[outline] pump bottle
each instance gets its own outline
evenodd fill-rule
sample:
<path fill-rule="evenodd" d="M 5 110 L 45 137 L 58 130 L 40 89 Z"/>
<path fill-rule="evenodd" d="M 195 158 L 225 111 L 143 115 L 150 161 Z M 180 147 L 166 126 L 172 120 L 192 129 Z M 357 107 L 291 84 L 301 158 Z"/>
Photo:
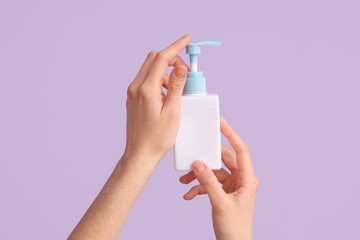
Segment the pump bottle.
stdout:
<path fill-rule="evenodd" d="M 181 113 L 179 130 L 174 147 L 174 151 L 175 169 L 179 171 L 187 171 L 192 170 L 192 163 L 196 160 L 201 160 L 207 164 L 212 170 L 221 169 L 221 148 L 220 125 L 220 121 L 219 98 L 217 94 L 208 94 L 206 90 L 206 80 L 202 72 L 198 72 L 197 65 L 198 56 L 201 52 L 201 46 L 205 45 L 220 46 L 221 42 L 206 41 L 189 44 L 186 48 L 186 53 L 190 55 L 190 71 L 188 72 L 181 102 Z"/>

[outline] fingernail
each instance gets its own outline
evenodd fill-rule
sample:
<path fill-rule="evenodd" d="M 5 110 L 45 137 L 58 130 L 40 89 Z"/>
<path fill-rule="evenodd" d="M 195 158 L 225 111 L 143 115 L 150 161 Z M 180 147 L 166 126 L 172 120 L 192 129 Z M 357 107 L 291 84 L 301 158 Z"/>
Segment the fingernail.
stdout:
<path fill-rule="evenodd" d="M 197 174 L 200 173 L 205 170 L 205 166 L 203 162 L 199 161 L 195 161 L 193 164 L 193 169 Z"/>
<path fill-rule="evenodd" d="M 184 34 L 181 38 L 181 39 L 186 38 L 184 37 L 188 34 Z"/>
<path fill-rule="evenodd" d="M 186 70 L 183 68 L 177 68 L 175 71 L 175 75 L 176 77 L 181 78 L 185 77 L 186 73 Z"/>

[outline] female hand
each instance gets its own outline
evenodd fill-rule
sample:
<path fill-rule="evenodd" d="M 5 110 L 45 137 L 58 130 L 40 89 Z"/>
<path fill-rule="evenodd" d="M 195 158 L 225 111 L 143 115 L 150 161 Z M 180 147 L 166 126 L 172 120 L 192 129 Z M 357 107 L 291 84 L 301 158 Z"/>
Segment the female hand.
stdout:
<path fill-rule="evenodd" d="M 225 165 L 230 170 L 231 174 L 224 169 L 212 171 L 206 164 L 199 160 L 195 161 L 193 165 L 193 170 L 180 178 L 181 183 L 187 184 L 197 178 L 200 184 L 192 188 L 184 195 L 184 199 L 190 200 L 198 195 L 208 193 L 212 207 L 212 211 L 213 223 L 215 234 L 218 240 L 245 239 L 252 239 L 252 224 L 256 193 L 259 187 L 259 183 L 254 171 L 251 160 L 248 147 L 244 141 L 239 137 L 225 120 L 221 117 L 221 131 L 230 143 L 235 152 L 230 147 L 222 146 L 222 159 Z M 220 187 L 219 181 L 223 185 Z"/>
<path fill-rule="evenodd" d="M 127 102 L 127 139 L 126 143 L 125 156 L 130 156 L 141 159 L 145 156 L 150 161 L 156 160 L 151 163 L 157 164 L 173 145 L 179 128 L 180 115 L 181 97 L 185 83 L 188 68 L 186 64 L 177 54 L 186 47 L 190 40 L 190 36 L 186 34 L 171 45 L 160 52 L 150 52 L 134 80 L 130 85 L 127 92 L 128 97 Z M 169 77 L 166 73 L 168 66 L 174 67 Z M 163 93 L 162 86 L 167 88 L 167 96 Z"/>
<path fill-rule="evenodd" d="M 117 239 L 130 211 L 156 166 L 163 156 L 174 144 L 179 125 L 181 97 L 183 90 L 188 69 L 183 60 L 177 55 L 190 42 L 190 36 L 187 34 L 160 52 L 151 52 L 148 56 L 128 90 L 127 111 L 127 140 L 125 152 L 101 191 L 71 234 L 68 239 Z M 173 70 L 168 77 L 166 71 L 168 66 L 174 66 Z M 168 90 L 166 96 L 162 90 L 163 86 Z"/>

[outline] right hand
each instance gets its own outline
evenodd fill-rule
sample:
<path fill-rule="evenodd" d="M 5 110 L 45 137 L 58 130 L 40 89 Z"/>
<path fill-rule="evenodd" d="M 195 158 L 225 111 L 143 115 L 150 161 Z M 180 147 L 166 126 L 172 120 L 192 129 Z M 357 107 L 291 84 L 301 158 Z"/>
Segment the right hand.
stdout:
<path fill-rule="evenodd" d="M 179 126 L 181 105 L 181 98 L 186 79 L 188 68 L 186 64 L 177 54 L 187 46 L 190 40 L 190 35 L 186 34 L 183 37 L 177 40 L 172 44 L 159 52 L 154 51 L 150 52 L 135 78 L 128 88 L 127 109 L 127 136 L 125 154 L 126 158 L 143 159 L 141 165 L 148 164 L 154 167 L 171 148 L 175 141 Z M 165 73 L 170 65 L 174 67 L 169 76 Z M 167 89 L 166 96 L 162 87 Z"/>
<path fill-rule="evenodd" d="M 222 160 L 231 173 L 227 172 L 224 168 L 212 171 L 206 164 L 199 160 L 193 162 L 193 170 L 180 178 L 180 183 L 188 184 L 197 178 L 200 184 L 190 189 L 184 196 L 184 200 L 190 200 L 198 195 L 208 193 L 212 207 L 212 215 L 215 234 L 218 240 L 247 239 L 252 239 L 252 230 L 253 212 L 255 203 L 256 193 L 259 186 L 259 182 L 254 172 L 247 144 L 238 136 L 224 118 L 221 118 L 221 130 L 223 134 L 228 140 L 235 152 L 230 147 L 222 146 Z M 223 184 L 221 187 L 219 183 Z"/>

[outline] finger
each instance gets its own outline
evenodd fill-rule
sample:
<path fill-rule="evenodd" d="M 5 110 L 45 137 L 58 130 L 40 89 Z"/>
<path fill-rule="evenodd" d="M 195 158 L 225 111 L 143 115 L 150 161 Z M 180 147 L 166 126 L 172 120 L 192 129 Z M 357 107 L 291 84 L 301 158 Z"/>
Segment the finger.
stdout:
<path fill-rule="evenodd" d="M 218 170 L 214 170 L 213 172 L 215 175 L 218 181 L 219 182 L 223 184 L 226 179 L 230 176 L 229 172 L 227 171 L 223 168 L 222 168 Z"/>
<path fill-rule="evenodd" d="M 168 89 L 169 83 L 169 76 L 166 72 L 163 78 L 163 85 L 162 86 L 166 89 Z"/>
<path fill-rule="evenodd" d="M 182 197 L 186 200 L 191 200 L 198 195 L 201 195 L 206 193 L 206 192 L 203 186 L 199 185 L 197 185 L 193 187 Z"/>
<path fill-rule="evenodd" d="M 173 59 L 172 58 L 168 64 L 168 67 L 172 67 L 170 66 L 175 67 L 181 65 L 186 66 L 187 70 L 189 71 L 190 69 L 183 59 L 180 56 L 176 55 Z"/>
<path fill-rule="evenodd" d="M 177 57 L 178 53 L 186 47 L 190 40 L 190 35 L 186 34 L 181 38 L 176 41 L 171 45 L 158 53 L 157 54 L 154 61 L 150 71 L 147 77 L 147 81 L 152 85 L 155 87 L 161 85 L 161 82 L 163 74 L 165 73 L 168 66 L 173 66 L 175 67 L 179 65 L 186 65 L 183 60 L 179 57 Z"/>
<path fill-rule="evenodd" d="M 197 178 L 199 182 L 204 188 L 208 194 L 212 205 L 215 206 L 220 206 L 222 202 L 225 198 L 226 194 L 220 185 L 216 177 L 210 168 L 200 160 L 198 160 L 193 163 L 193 169 Z"/>
<path fill-rule="evenodd" d="M 224 118 L 221 118 L 220 125 L 221 130 L 225 137 L 226 137 L 236 153 L 236 160 L 238 168 L 244 175 L 245 176 L 249 176 L 249 175 L 254 173 L 253 167 L 250 156 L 249 150 L 247 144 L 240 138 L 226 121 Z"/>
<path fill-rule="evenodd" d="M 224 182 L 230 175 L 225 169 L 221 168 L 221 169 L 213 171 L 217 179 L 220 183 L 224 183 Z M 192 181 L 196 179 L 195 173 L 192 171 L 189 172 L 181 177 L 179 178 L 180 182 L 184 184 L 188 184 L 192 182 Z"/>
<path fill-rule="evenodd" d="M 155 51 L 151 51 L 147 56 L 144 62 L 136 76 L 132 83 L 133 87 L 133 88 L 137 88 L 142 84 L 149 72 L 152 64 L 157 54 L 157 52 Z"/>
<path fill-rule="evenodd" d="M 171 73 L 169 79 L 169 83 L 168 87 L 167 96 L 162 110 L 165 114 L 170 112 L 174 113 L 178 115 L 180 112 L 181 102 L 181 98 L 185 84 L 186 80 L 187 69 L 184 65 L 180 65 L 180 66 L 175 67 Z"/>
<path fill-rule="evenodd" d="M 178 60 L 174 60 L 170 61 L 169 66 L 173 66 L 175 67 L 179 65 L 187 66 L 186 67 L 189 72 L 189 68 L 186 64 L 181 58 L 182 57 L 177 56 L 174 58 Z M 169 76 L 166 72 L 163 78 L 163 87 L 167 89 L 168 89 L 169 80 Z M 176 61 L 175 62 L 175 63 L 172 62 Z"/>
<path fill-rule="evenodd" d="M 236 172 L 238 169 L 236 161 L 236 156 L 234 152 L 230 147 L 226 146 L 222 146 L 221 150 L 222 152 L 222 159 L 225 165 L 230 171 L 232 173 Z"/>
<path fill-rule="evenodd" d="M 192 181 L 196 179 L 195 173 L 192 171 L 189 172 L 179 178 L 180 182 L 184 184 L 188 184 L 192 182 Z"/>

